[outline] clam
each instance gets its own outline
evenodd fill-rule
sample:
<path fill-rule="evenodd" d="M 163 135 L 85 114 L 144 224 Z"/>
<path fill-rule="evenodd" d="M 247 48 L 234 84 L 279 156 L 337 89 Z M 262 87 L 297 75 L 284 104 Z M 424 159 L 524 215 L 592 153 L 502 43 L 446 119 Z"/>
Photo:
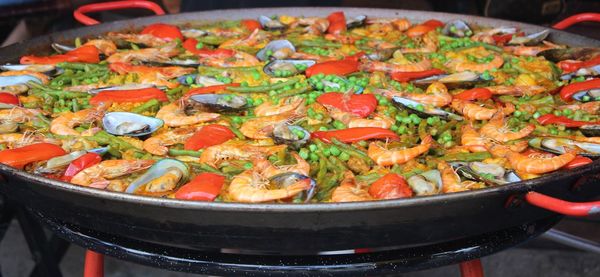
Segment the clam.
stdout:
<path fill-rule="evenodd" d="M 413 81 L 414 84 L 418 86 L 427 86 L 435 82 L 441 82 L 449 88 L 458 88 L 473 87 L 477 82 L 486 81 L 481 78 L 479 74 L 469 71 L 464 71 L 459 73 L 449 74 L 444 74 L 436 75 L 420 79 Z"/>
<path fill-rule="evenodd" d="M 442 31 L 443 34 L 448 36 L 461 38 L 465 37 L 469 37 L 473 35 L 473 31 L 472 30 L 468 24 L 461 20 L 453 20 L 455 21 L 448 22 L 444 27 Z"/>
<path fill-rule="evenodd" d="M 220 81 L 213 77 L 200 75 L 198 74 L 187 74 L 177 78 L 178 82 L 181 84 L 189 85 L 194 84 L 205 86 L 223 85 L 224 83 Z"/>
<path fill-rule="evenodd" d="M 482 182 L 490 186 L 501 185 L 513 182 L 517 182 L 522 179 L 513 171 L 507 170 L 502 166 L 495 164 L 479 162 L 471 162 L 466 164 L 464 163 L 454 163 L 453 165 L 456 169 L 457 174 L 467 179 Z"/>
<path fill-rule="evenodd" d="M 312 66 L 317 63 L 312 60 L 274 60 L 265 65 L 263 69 L 264 72 L 270 76 L 281 77 L 287 77 L 303 73 L 307 68 Z M 277 76 L 285 73 L 286 76 Z"/>
<path fill-rule="evenodd" d="M 276 144 L 285 144 L 296 150 L 299 149 L 308 143 L 310 139 L 310 133 L 306 130 L 299 126 L 283 124 L 279 124 L 274 127 L 273 134 L 273 139 Z"/>
<path fill-rule="evenodd" d="M 128 84 L 124 85 L 112 86 L 107 86 L 89 90 L 87 92 L 90 94 L 96 94 L 102 91 L 106 91 L 111 90 L 109 91 L 124 90 L 133 90 L 151 88 L 157 87 L 151 84 Z"/>
<path fill-rule="evenodd" d="M 558 48 L 545 50 L 538 53 L 537 56 L 543 56 L 548 60 L 556 63 L 565 60 L 590 60 L 596 56 L 600 55 L 600 48 L 591 48 L 576 47 L 572 48 Z"/>
<path fill-rule="evenodd" d="M 587 142 L 581 142 L 563 138 L 545 137 L 537 137 L 529 140 L 529 145 L 532 147 L 556 154 L 564 154 L 566 149 L 571 149 L 576 151 L 578 155 L 587 156 L 587 157 L 596 158 L 600 157 L 600 144 L 593 143 Z"/>
<path fill-rule="evenodd" d="M 143 187 L 143 191 L 151 193 L 158 193 L 172 191 L 176 189 L 180 185 L 187 181 L 189 177 L 189 169 L 183 162 L 173 159 L 162 159 L 156 163 L 146 172 L 131 183 L 126 190 L 127 193 L 134 193 Z"/>
<path fill-rule="evenodd" d="M 424 195 L 430 195 L 439 193 L 442 189 L 443 183 L 442 185 L 441 175 L 438 170 L 431 170 L 410 177 L 406 180 L 408 184 L 415 193 L 415 194 L 419 196 Z"/>
<path fill-rule="evenodd" d="M 192 108 L 198 107 L 205 111 L 214 112 L 234 112 L 242 110 L 246 107 L 247 101 L 245 97 L 240 96 L 232 94 L 197 94 L 190 97 L 192 101 Z"/>
<path fill-rule="evenodd" d="M 316 191 L 317 184 L 313 179 L 308 176 L 293 172 L 287 172 L 279 174 L 274 176 L 269 179 L 271 185 L 277 188 L 284 188 L 299 182 L 310 182 L 310 187 L 304 192 L 300 196 L 305 203 L 309 202 L 314 196 Z"/>
<path fill-rule="evenodd" d="M 346 19 L 346 25 L 347 29 L 349 29 L 363 26 L 366 23 L 367 17 L 366 15 L 358 15 L 358 16 Z"/>
<path fill-rule="evenodd" d="M 290 41 L 286 40 L 272 40 L 263 48 L 255 55 L 259 60 L 264 61 L 271 59 L 285 59 L 294 54 L 296 50 L 294 46 Z"/>
<path fill-rule="evenodd" d="M 574 72 L 566 74 L 563 74 L 560 78 L 563 80 L 569 80 L 576 77 L 582 76 L 589 77 L 600 76 L 600 64 L 592 66 L 591 67 L 581 68 Z"/>
<path fill-rule="evenodd" d="M 6 71 L 25 71 L 38 72 L 46 74 L 52 76 L 50 75 L 55 75 L 61 73 L 61 69 L 60 71 L 56 66 L 52 65 L 42 64 L 7 64 L 0 66 L 0 69 Z"/>
<path fill-rule="evenodd" d="M 40 84 L 43 82 L 40 79 L 36 77 L 31 75 L 24 74 L 22 75 L 4 76 L 0 76 L 0 87 L 5 87 L 23 85 L 27 85 L 28 82 L 32 82 Z"/>
<path fill-rule="evenodd" d="M 396 96 L 392 97 L 392 102 L 397 108 L 404 109 L 411 113 L 413 113 L 422 118 L 426 118 L 436 116 L 440 117 L 447 120 L 453 120 L 462 121 L 463 119 L 462 117 L 456 114 L 440 109 L 427 105 L 422 104 L 418 102 L 408 99 Z M 416 107 L 422 106 L 424 108 L 421 110 Z"/>
<path fill-rule="evenodd" d="M 135 113 L 123 112 L 111 112 L 105 114 L 102 120 L 104 130 L 111 134 L 121 136 L 131 136 L 136 137 L 148 135 L 156 131 L 163 125 L 163 121 L 157 118 L 140 115 Z"/>
<path fill-rule="evenodd" d="M 546 29 L 546 30 L 520 37 L 516 36 L 512 36 L 514 37 L 506 44 L 513 45 L 535 45 L 540 43 L 549 35 L 550 31 Z"/>
<path fill-rule="evenodd" d="M 269 18 L 269 17 L 262 15 L 263 16 L 259 16 L 258 20 L 263 28 L 263 29 L 272 31 L 275 30 L 282 30 L 286 28 L 286 26 L 278 20 Z"/>

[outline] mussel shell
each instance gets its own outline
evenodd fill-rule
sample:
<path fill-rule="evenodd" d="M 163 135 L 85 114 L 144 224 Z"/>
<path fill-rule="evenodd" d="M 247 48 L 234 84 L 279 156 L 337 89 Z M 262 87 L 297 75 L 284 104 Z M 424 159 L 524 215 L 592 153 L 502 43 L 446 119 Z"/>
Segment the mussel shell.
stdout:
<path fill-rule="evenodd" d="M 443 34 L 448 36 L 461 38 L 465 37 L 469 37 L 473 35 L 473 31 L 472 30 L 468 24 L 461 20 L 456 20 L 449 22 L 443 27 L 442 32 Z"/>
<path fill-rule="evenodd" d="M 75 49 L 75 47 L 73 46 L 64 45 L 59 43 L 52 43 L 51 46 L 56 52 L 61 53 L 65 53 L 71 51 Z"/>
<path fill-rule="evenodd" d="M 579 129 L 585 136 L 590 137 L 600 137 L 600 125 L 583 125 L 585 126 L 581 126 Z"/>
<path fill-rule="evenodd" d="M 213 112 L 233 112 L 242 110 L 246 108 L 247 101 L 245 97 L 240 96 L 232 94 L 197 94 L 190 97 L 193 105 L 198 105 L 206 111 Z"/>
<path fill-rule="evenodd" d="M 275 30 L 282 30 L 286 28 L 286 26 L 278 20 L 275 20 L 263 15 L 260 15 L 258 19 L 263 29 L 268 30 L 274 31 Z"/>
<path fill-rule="evenodd" d="M 347 29 L 349 29 L 363 26 L 366 23 L 367 17 L 366 15 L 358 15 L 358 16 L 346 19 L 346 25 Z"/>
<path fill-rule="evenodd" d="M 56 66 L 52 65 L 42 64 L 6 64 L 1 66 L 0 65 L 0 69 L 6 71 L 27 71 L 38 72 L 43 73 L 49 75 L 54 75 L 61 72 L 63 70 L 59 70 Z"/>
<path fill-rule="evenodd" d="M 102 91 L 106 91 L 131 90 L 144 89 L 148 88 L 152 88 L 157 87 L 151 84 L 139 84 L 135 83 L 137 84 L 129 84 L 114 86 L 110 86 L 102 87 L 94 89 L 91 89 L 87 91 L 90 94 L 96 94 Z"/>
<path fill-rule="evenodd" d="M 486 178 L 479 172 L 474 169 L 474 163 L 469 163 L 469 164 L 456 167 L 457 174 L 467 179 L 482 182 L 488 185 L 492 186 L 501 185 L 509 183 L 516 182 L 520 181 L 521 179 L 514 171 L 502 169 L 502 176 L 491 174 L 494 178 Z M 491 165 L 490 163 L 486 165 Z"/>
<path fill-rule="evenodd" d="M 365 55 L 366 58 L 373 61 L 384 61 L 390 59 L 393 55 L 395 51 L 399 49 L 399 47 L 395 47 L 391 48 L 377 49 L 376 50 L 370 53 L 366 54 Z"/>
<path fill-rule="evenodd" d="M 442 189 L 443 183 L 442 185 L 441 175 L 438 170 L 432 170 L 421 173 L 414 175 L 408 178 L 407 181 L 408 184 L 415 193 L 417 195 L 430 195 L 439 193 Z"/>
<path fill-rule="evenodd" d="M 600 55 L 600 48 L 593 48 L 576 47 L 572 48 L 557 48 L 545 50 L 538 53 L 537 56 L 543 56 L 548 60 L 556 63 L 565 60 L 579 60 L 583 61 L 592 59 L 596 56 Z"/>
<path fill-rule="evenodd" d="M 183 36 L 189 38 L 193 38 L 205 36 L 209 34 L 209 32 L 203 30 L 195 29 L 182 29 L 181 32 Z"/>
<path fill-rule="evenodd" d="M 600 98 L 600 87 L 594 89 L 586 90 L 578 92 L 572 95 L 572 98 L 579 101 L 583 101 L 583 99 L 586 95 L 587 96 L 591 99 L 589 100 L 595 100 Z"/>
<path fill-rule="evenodd" d="M 273 134 L 273 139 L 276 144 L 285 144 L 296 150 L 306 145 L 309 141 L 311 136 L 309 132 L 301 127 L 293 125 L 279 124 L 274 127 Z M 304 137 L 302 139 L 298 138 L 298 137 L 294 131 L 300 131 L 304 133 Z"/>
<path fill-rule="evenodd" d="M 127 112 L 111 112 L 105 114 L 102 120 L 104 130 L 109 133 L 114 135 L 139 137 L 151 134 L 163 126 L 164 122 L 160 119 Z"/>
<path fill-rule="evenodd" d="M 529 146 L 548 152 L 560 155 L 565 153 L 564 145 L 576 151 L 578 155 L 580 155 L 592 158 L 596 158 L 600 157 L 600 145 L 594 143 L 574 141 L 569 139 L 560 138 L 544 137 L 537 137 L 529 140 Z"/>
<path fill-rule="evenodd" d="M 191 67 L 197 67 L 203 65 L 200 61 L 192 59 L 187 59 L 183 60 L 179 59 L 170 59 L 170 60 L 158 62 L 151 62 L 148 64 L 155 64 L 163 66 L 163 65 L 170 66 Z"/>
<path fill-rule="evenodd" d="M 425 118 L 436 116 L 440 117 L 447 120 L 453 120 L 462 121 L 463 119 L 462 117 L 456 114 L 432 107 L 428 107 L 428 106 L 412 100 L 396 96 L 395 95 L 392 99 L 393 105 L 400 109 L 404 109 L 411 113 L 415 114 L 420 117 Z M 419 111 L 414 107 L 421 105 L 425 107 L 424 111 Z"/>
<path fill-rule="evenodd" d="M 317 63 L 312 60 L 274 60 L 265 65 L 263 70 L 267 75 L 271 76 L 275 76 L 275 70 L 286 70 L 290 71 L 295 75 L 300 74 L 304 71 L 300 71 L 295 65 L 299 64 L 303 64 L 307 66 L 307 68 L 312 66 Z"/>
<path fill-rule="evenodd" d="M 526 46 L 536 45 L 542 42 L 550 33 L 548 29 L 535 33 L 530 34 L 526 36 L 521 37 L 515 36 L 506 44 L 510 45 L 528 45 Z"/>
<path fill-rule="evenodd" d="M 42 81 L 36 77 L 31 75 L 25 75 L 27 74 L 23 75 L 3 76 L 0 76 L 0 87 L 4 87 L 20 85 L 27 85 L 28 82 L 34 82 L 40 84 L 42 83 Z"/>
<path fill-rule="evenodd" d="M 177 79 L 180 84 L 188 85 L 195 84 L 206 86 L 223 85 L 224 83 L 220 81 L 213 77 L 205 76 L 197 74 L 188 74 L 178 77 Z M 192 78 L 193 82 L 192 83 L 188 83 L 188 78 Z"/>
<path fill-rule="evenodd" d="M 287 172 L 278 174 L 270 178 L 269 182 L 278 188 L 283 188 L 294 184 L 300 181 L 305 180 L 309 180 L 310 184 L 310 188 L 303 193 L 302 197 L 305 203 L 309 202 L 314 196 L 316 192 L 317 185 L 315 181 L 308 176 L 293 172 Z"/>
<path fill-rule="evenodd" d="M 436 75 L 412 81 L 414 84 L 420 87 L 428 86 L 434 82 L 439 82 L 443 83 L 446 87 L 450 89 L 455 88 L 465 88 L 472 87 L 479 82 L 486 81 L 481 79 L 479 74 L 469 71 L 464 71 L 458 73 L 448 74 L 444 74 Z"/>
<path fill-rule="evenodd" d="M 140 187 L 147 184 L 155 179 L 160 177 L 164 175 L 168 172 L 173 170 L 177 170 L 181 173 L 181 177 L 178 183 L 180 185 L 186 182 L 189 177 L 189 170 L 185 163 L 174 159 L 162 159 L 154 164 L 146 172 L 131 183 L 127 188 L 125 192 L 128 193 L 133 193 Z"/>
<path fill-rule="evenodd" d="M 296 50 L 294 46 L 290 41 L 286 40 L 273 40 L 268 43 L 264 48 L 257 52 L 256 57 L 261 61 L 266 61 L 270 59 L 286 59 L 289 55 L 294 54 Z M 267 56 L 267 52 L 270 50 L 273 54 L 272 56 Z M 289 52 L 281 51 L 284 49 L 289 49 Z"/>
<path fill-rule="evenodd" d="M 581 68 L 574 72 L 566 74 L 563 74 L 560 78 L 563 80 L 569 80 L 575 77 L 581 76 L 588 77 L 600 76 L 600 64 L 592 66 L 591 67 Z"/>

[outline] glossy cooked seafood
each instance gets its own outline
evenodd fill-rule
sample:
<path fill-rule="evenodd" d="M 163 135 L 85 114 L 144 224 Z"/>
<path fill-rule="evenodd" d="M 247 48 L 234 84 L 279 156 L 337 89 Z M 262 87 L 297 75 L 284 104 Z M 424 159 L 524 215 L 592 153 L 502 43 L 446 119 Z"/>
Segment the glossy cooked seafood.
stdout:
<path fill-rule="evenodd" d="M 112 32 L 89 40 L 76 39 L 72 45 L 53 43 L 54 55 L 24 55 L 19 63 L 0 66 L 0 163 L 80 186 L 150 196 L 202 201 L 300 203 L 366 201 L 403 198 L 464 191 L 503 185 L 588 164 L 600 155 L 600 50 L 591 48 L 571 48 L 548 41 L 548 31 L 527 34 L 515 28 L 479 26 L 458 20 L 446 23 L 435 20 L 414 23 L 402 18 L 349 17 L 338 11 L 323 18 L 282 15 L 237 21 L 224 21 L 201 25 L 175 26 L 161 23 L 147 26 L 139 33 Z"/>

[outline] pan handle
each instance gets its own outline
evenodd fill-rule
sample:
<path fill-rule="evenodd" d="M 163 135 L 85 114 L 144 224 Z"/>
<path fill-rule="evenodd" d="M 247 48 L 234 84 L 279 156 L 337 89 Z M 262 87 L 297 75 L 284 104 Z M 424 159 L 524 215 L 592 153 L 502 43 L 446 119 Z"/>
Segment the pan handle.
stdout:
<path fill-rule="evenodd" d="M 590 202 L 570 202 L 559 199 L 552 197 L 536 192 L 529 192 L 525 195 L 525 199 L 529 204 L 548 210 L 561 214 L 571 216 L 587 216 L 596 214 L 600 214 L 600 201 Z"/>
<path fill-rule="evenodd" d="M 89 13 L 111 10 L 127 9 L 136 8 L 140 8 L 147 9 L 153 11 L 157 15 L 164 15 L 165 13 L 163 9 L 157 4 L 153 2 L 142 0 L 134 0 L 130 1 L 115 1 L 99 3 L 90 4 L 81 6 L 74 11 L 73 15 L 76 20 L 85 25 L 95 25 L 100 23 L 100 22 L 84 14 Z"/>
<path fill-rule="evenodd" d="M 581 14 L 576 14 L 565 19 L 551 26 L 555 29 L 563 30 L 575 24 L 588 21 L 599 22 L 600 22 L 600 13 L 579 13 Z"/>

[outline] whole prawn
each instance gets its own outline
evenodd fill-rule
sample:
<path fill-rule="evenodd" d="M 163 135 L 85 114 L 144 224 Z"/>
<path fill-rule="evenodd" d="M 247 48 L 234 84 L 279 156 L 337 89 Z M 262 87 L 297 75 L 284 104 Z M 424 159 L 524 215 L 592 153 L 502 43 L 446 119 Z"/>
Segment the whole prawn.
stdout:
<path fill-rule="evenodd" d="M 433 139 L 429 134 L 422 139 L 421 144 L 414 147 L 410 148 L 395 150 L 390 150 L 383 147 L 374 142 L 370 143 L 368 148 L 367 155 L 376 163 L 381 166 L 388 166 L 396 164 L 402 164 L 407 162 L 428 151 L 431 147 L 433 143 Z"/>

